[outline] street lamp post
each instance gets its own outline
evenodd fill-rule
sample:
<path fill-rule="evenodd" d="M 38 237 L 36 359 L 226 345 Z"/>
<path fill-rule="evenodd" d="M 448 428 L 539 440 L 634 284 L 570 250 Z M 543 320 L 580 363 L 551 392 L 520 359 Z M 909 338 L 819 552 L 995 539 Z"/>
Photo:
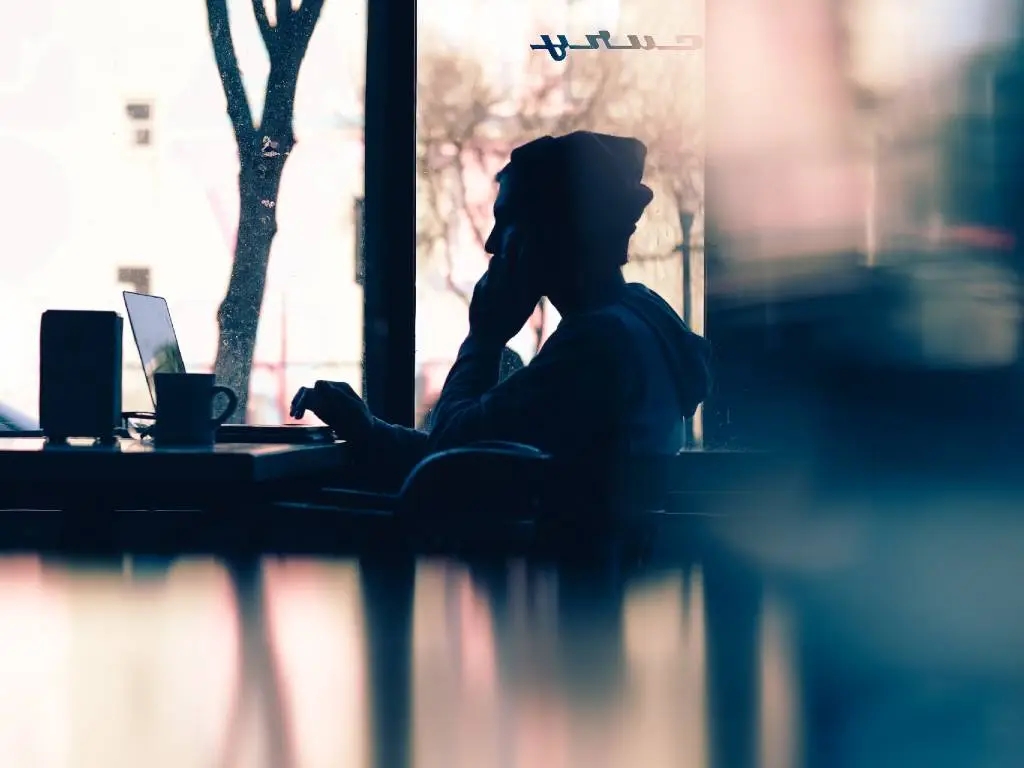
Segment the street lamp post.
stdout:
<path fill-rule="evenodd" d="M 692 326 L 692 279 L 691 256 L 691 236 L 695 215 L 692 211 L 683 209 L 679 213 L 679 218 L 682 236 L 680 245 L 675 249 L 681 254 L 682 294 L 682 316 L 684 321 L 688 326 Z M 686 419 L 684 429 L 685 448 L 690 448 L 695 444 L 694 419 Z"/>
<path fill-rule="evenodd" d="M 691 254 L 691 236 L 695 215 L 692 211 L 683 210 L 678 214 L 682 233 L 682 240 L 677 250 L 681 255 L 683 301 L 682 302 L 682 316 L 687 325 L 692 325 L 692 277 Z"/>

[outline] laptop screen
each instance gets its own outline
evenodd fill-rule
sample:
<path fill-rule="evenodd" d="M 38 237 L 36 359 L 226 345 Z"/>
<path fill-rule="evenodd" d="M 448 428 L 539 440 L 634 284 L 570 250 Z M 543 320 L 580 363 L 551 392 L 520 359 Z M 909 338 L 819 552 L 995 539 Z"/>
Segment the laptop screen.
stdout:
<path fill-rule="evenodd" d="M 128 317 L 140 356 L 143 369 L 154 406 L 156 401 L 155 382 L 154 375 L 159 372 L 184 373 L 185 369 L 166 300 L 161 297 L 125 291 L 123 295 Z"/>

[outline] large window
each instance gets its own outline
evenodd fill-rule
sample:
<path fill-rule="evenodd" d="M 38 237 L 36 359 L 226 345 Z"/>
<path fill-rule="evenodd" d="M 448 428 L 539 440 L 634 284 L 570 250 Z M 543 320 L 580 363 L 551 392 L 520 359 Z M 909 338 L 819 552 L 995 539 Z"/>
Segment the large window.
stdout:
<path fill-rule="evenodd" d="M 612 32 L 614 42 L 624 43 L 626 34 L 651 35 L 671 44 L 677 35 L 704 36 L 704 0 L 674 2 L 583 0 L 573 2 L 433 0 L 419 4 L 418 44 L 417 303 L 417 413 L 420 418 L 431 407 L 468 328 L 467 305 L 474 285 L 487 266 L 483 243 L 493 222 L 491 210 L 496 192 L 493 178 L 515 146 L 545 134 L 556 135 L 582 129 L 639 137 L 649 148 L 646 182 L 657 194 L 633 238 L 627 276 L 656 290 L 699 331 L 703 331 L 703 285 L 704 59 L 703 50 L 575 50 L 561 61 L 529 46 L 543 35 L 566 34 L 574 44 L 604 29 Z M 553 307 L 542 304 L 529 325 L 509 344 L 527 363 L 559 322 Z"/>
<path fill-rule="evenodd" d="M 47 308 L 121 309 L 120 290 L 145 288 L 168 299 L 187 367 L 212 371 L 247 395 L 250 421 L 281 422 L 293 390 L 320 377 L 362 385 L 365 348 L 379 415 L 389 417 L 409 408 L 414 353 L 418 414 L 431 407 L 466 331 L 468 296 L 487 264 L 482 242 L 490 227 L 495 174 L 515 146 L 542 135 L 586 129 L 636 136 L 649 145 L 647 182 L 657 194 L 633 238 L 627 275 L 661 293 L 698 332 L 704 332 L 705 302 L 731 312 L 734 298 L 771 304 L 789 284 L 822 284 L 797 257 L 856 254 L 868 267 L 883 263 L 887 224 L 934 207 L 935 195 L 887 204 L 892 161 L 882 161 L 893 118 L 880 106 L 931 72 L 953 42 L 904 52 L 904 29 L 879 1 L 838 5 L 784 0 L 760 11 L 739 0 L 716 2 L 706 31 L 704 0 L 432 0 L 418 4 L 416 169 L 416 341 L 411 344 L 412 238 L 412 151 L 409 89 L 402 80 L 411 47 L 400 27 L 403 5 L 382 12 L 370 86 L 366 86 L 366 0 L 293 2 L 294 29 L 312 30 L 294 89 L 282 65 L 282 41 L 303 35 L 275 36 L 277 2 L 206 0 L 170 9 L 155 0 L 39 0 L 13 6 L 0 37 L 0 130 L 7 156 L 0 202 L 0 348 L 4 361 L 0 405 L 34 416 L 38 406 L 38 317 Z M 989 197 L 1012 197 L 1011 182 L 981 172 L 1012 143 L 1016 69 L 983 81 L 993 122 L 970 143 L 982 154 L 964 159 Z M 707 47 L 693 50 L 571 50 L 562 61 L 529 46 L 545 34 L 581 42 L 605 29 L 620 43 L 626 35 L 706 38 Z M 559 322 L 553 308 L 543 305 L 511 345 L 528 362 Z M 151 406 L 129 333 L 125 336 L 124 407 L 135 410 Z M 972 55 L 1005 43 L 1006 33 L 989 31 L 961 47 Z M 719 359 L 746 360 L 746 349 L 715 338 L 720 318 L 709 328 Z M 364 111 L 372 121 L 369 187 L 364 190 Z M 714 418 L 737 424 L 726 407 Z M 209 23 L 208 7 L 227 18 Z M 323 6 L 313 26 L 306 11 Z M 363 325 L 364 297 L 373 322 Z"/>
<path fill-rule="evenodd" d="M 38 321 L 47 308 L 123 309 L 119 291 L 145 289 L 167 298 L 188 370 L 212 371 L 220 353 L 219 373 L 231 387 L 248 386 L 248 420 L 265 423 L 283 422 L 293 390 L 317 378 L 348 380 L 358 389 L 362 378 L 362 290 L 356 280 L 356 201 L 363 196 L 362 96 L 365 64 L 366 0 L 330 0 L 316 19 L 294 90 L 294 147 L 287 147 L 287 119 L 249 130 L 259 145 L 243 148 L 250 161 L 256 151 L 272 172 L 284 160 L 279 195 L 248 185 L 258 199 L 239 201 L 239 141 L 229 112 L 240 125 L 238 92 L 229 103 L 222 82 L 241 85 L 248 108 L 258 125 L 265 107 L 270 60 L 261 25 L 276 46 L 274 3 L 266 2 L 267 19 L 257 18 L 252 0 L 168 3 L 155 0 L 78 2 L 39 0 L 11 5 L 0 35 L 0 131 L 7 156 L 0 212 L 0 266 L 4 298 L 0 302 L 1 404 L 33 416 L 38 408 Z M 152 408 L 127 322 L 124 351 L 124 408 L 138 411 Z M 221 329 L 217 311 L 227 294 L 238 243 L 248 271 L 233 285 L 236 315 Z M 276 218 L 262 300 L 258 300 L 266 238 L 267 212 Z M 224 61 L 215 58 L 206 6 L 213 8 Z M 286 77 L 272 84 L 288 98 L 291 89 Z M 222 9 L 229 20 L 229 41 L 216 16 Z M 294 24 L 310 24 L 299 6 Z M 245 351 L 254 336 L 250 365 Z M 225 353 L 224 335 L 234 336 Z"/>

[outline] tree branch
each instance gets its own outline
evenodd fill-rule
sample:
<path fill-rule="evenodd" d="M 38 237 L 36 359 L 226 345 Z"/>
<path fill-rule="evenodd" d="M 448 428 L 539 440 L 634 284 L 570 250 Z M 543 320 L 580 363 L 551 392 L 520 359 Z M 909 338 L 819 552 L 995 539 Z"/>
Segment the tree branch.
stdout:
<path fill-rule="evenodd" d="M 275 27 L 271 26 L 268 16 L 264 0 L 252 0 L 254 14 L 266 49 L 269 55 L 276 44 L 275 35 L 276 31 Z"/>
<path fill-rule="evenodd" d="M 240 148 L 256 140 L 252 116 L 235 52 L 230 29 L 226 0 L 206 0 L 210 36 L 217 66 L 227 104 L 227 113 L 231 121 L 237 143 Z"/>
<path fill-rule="evenodd" d="M 290 25 L 292 10 L 291 0 L 276 0 L 275 7 L 275 17 L 276 15 L 275 25 L 278 31 L 285 31 Z"/>
<path fill-rule="evenodd" d="M 475 216 L 467 199 L 466 169 L 462 159 L 462 147 L 458 146 L 454 162 L 456 169 L 458 208 L 466 218 L 476 242 L 481 249 L 485 248 L 486 237 L 477 222 Z M 485 165 L 480 162 L 481 168 Z"/>
<path fill-rule="evenodd" d="M 436 214 L 442 221 L 443 231 L 439 239 L 442 248 L 445 265 L 445 286 L 468 306 L 472 295 L 461 288 L 454 280 L 455 266 L 453 243 L 458 238 L 453 236 L 453 231 L 460 222 L 459 214 L 463 211 L 462 207 L 453 204 L 445 216 L 441 210 L 441 203 L 436 181 L 442 174 L 431 175 L 434 182 L 430 184 L 431 205 Z M 463 187 L 461 172 L 456 171 L 457 186 Z"/>
<path fill-rule="evenodd" d="M 452 257 L 452 252 L 449 240 L 446 237 L 443 246 L 445 255 L 446 267 L 446 273 L 445 280 L 447 288 L 456 295 L 468 306 L 471 300 L 471 294 L 458 286 L 454 280 L 454 261 Z"/>
<path fill-rule="evenodd" d="M 266 95 L 260 125 L 262 135 L 279 145 L 274 150 L 286 155 L 293 149 L 295 138 L 292 131 L 295 92 L 300 68 L 323 6 L 323 0 L 305 0 L 297 10 L 292 10 L 290 0 L 278 0 L 274 47 L 268 50 L 271 66 L 266 88 Z"/>
<path fill-rule="evenodd" d="M 315 26 L 323 8 L 324 0 L 303 0 L 297 12 L 300 20 L 303 24 L 308 25 L 310 31 L 307 34 L 307 38 L 311 33 L 311 29 Z"/>
<path fill-rule="evenodd" d="M 571 110 L 560 120 L 563 124 L 559 127 L 561 132 L 569 132 L 589 126 L 594 122 L 595 114 L 600 106 L 604 103 L 608 96 L 611 74 L 607 65 L 600 68 L 597 81 L 586 97 L 576 100 Z"/>
<path fill-rule="evenodd" d="M 629 259 L 629 264 L 643 264 L 667 262 L 679 258 L 681 254 L 681 245 L 667 252 L 657 253 L 642 253 L 630 254 Z"/>
<path fill-rule="evenodd" d="M 291 38 L 290 52 L 296 69 L 304 57 L 313 32 L 319 19 L 323 6 L 324 0 L 303 0 L 298 9 L 290 11 L 289 18 L 289 34 Z"/>

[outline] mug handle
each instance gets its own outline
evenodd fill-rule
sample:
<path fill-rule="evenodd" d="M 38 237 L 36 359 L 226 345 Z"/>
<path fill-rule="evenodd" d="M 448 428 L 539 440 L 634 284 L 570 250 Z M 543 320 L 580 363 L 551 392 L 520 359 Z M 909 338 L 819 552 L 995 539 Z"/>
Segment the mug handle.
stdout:
<path fill-rule="evenodd" d="M 214 385 L 212 393 L 214 397 L 219 393 L 224 395 L 228 398 L 228 403 L 222 413 L 211 420 L 212 426 L 215 428 L 219 427 L 235 412 L 238 401 L 236 393 L 228 387 L 220 385 Z"/>

